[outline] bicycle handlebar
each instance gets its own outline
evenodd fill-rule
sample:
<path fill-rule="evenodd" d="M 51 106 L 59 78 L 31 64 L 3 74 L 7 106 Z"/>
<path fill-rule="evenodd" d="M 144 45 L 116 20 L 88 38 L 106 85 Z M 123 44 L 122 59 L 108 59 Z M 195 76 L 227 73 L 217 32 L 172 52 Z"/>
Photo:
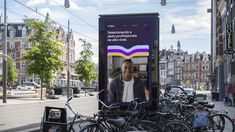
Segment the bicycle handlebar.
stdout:
<path fill-rule="evenodd" d="M 68 104 L 70 100 L 72 100 L 73 97 L 71 97 L 67 100 L 66 104 Z"/>
<path fill-rule="evenodd" d="M 120 108 L 120 103 L 116 103 L 108 105 L 107 105 L 102 101 L 99 99 L 99 94 L 105 90 L 103 88 L 102 90 L 98 92 L 97 97 L 97 99 L 105 108 L 110 109 L 116 108 Z"/>

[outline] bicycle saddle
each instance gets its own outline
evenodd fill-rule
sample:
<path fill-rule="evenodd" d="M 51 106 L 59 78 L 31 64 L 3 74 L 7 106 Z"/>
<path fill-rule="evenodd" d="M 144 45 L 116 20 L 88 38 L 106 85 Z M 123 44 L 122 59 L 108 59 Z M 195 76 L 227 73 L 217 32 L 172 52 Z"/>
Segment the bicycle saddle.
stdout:
<path fill-rule="evenodd" d="M 203 106 L 211 109 L 214 108 L 215 104 L 214 106 L 214 103 L 210 103 L 208 104 L 204 104 Z"/>
<path fill-rule="evenodd" d="M 204 100 L 201 100 L 196 103 L 203 105 L 208 104 L 208 101 Z"/>
<path fill-rule="evenodd" d="M 193 108 L 193 105 L 189 104 L 182 104 L 182 106 L 181 104 L 182 108 Z"/>

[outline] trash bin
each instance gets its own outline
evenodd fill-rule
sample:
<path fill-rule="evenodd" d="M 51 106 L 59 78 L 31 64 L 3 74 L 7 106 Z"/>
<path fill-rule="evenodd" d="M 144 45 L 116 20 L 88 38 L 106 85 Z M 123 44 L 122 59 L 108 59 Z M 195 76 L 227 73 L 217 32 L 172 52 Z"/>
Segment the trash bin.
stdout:
<path fill-rule="evenodd" d="M 66 108 L 55 107 L 45 106 L 44 114 L 43 119 L 43 129 L 42 127 L 43 132 L 62 132 L 67 131 L 67 115 Z"/>
<path fill-rule="evenodd" d="M 198 101 L 201 100 L 206 100 L 207 99 L 207 95 L 205 94 L 196 94 L 196 98 Z"/>
<path fill-rule="evenodd" d="M 54 95 L 62 95 L 62 88 L 54 88 Z"/>
<path fill-rule="evenodd" d="M 212 100 L 220 101 L 219 100 L 219 92 L 211 92 L 212 94 Z"/>

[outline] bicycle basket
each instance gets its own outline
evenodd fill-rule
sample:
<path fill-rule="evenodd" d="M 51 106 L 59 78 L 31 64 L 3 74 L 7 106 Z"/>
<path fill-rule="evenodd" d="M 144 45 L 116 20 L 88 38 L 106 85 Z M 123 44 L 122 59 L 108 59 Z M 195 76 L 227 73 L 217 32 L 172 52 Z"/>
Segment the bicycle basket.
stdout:
<path fill-rule="evenodd" d="M 208 115 L 208 112 L 202 111 L 198 112 L 196 112 L 194 116 L 193 125 L 193 127 L 205 127 L 210 126 Z"/>

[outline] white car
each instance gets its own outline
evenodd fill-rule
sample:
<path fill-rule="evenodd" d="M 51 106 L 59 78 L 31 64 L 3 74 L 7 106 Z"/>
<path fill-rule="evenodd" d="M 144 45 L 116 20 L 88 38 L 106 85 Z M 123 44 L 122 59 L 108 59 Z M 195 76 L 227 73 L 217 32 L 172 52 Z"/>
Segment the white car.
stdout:
<path fill-rule="evenodd" d="M 20 86 L 17 86 L 16 90 L 33 90 L 36 89 L 32 86 L 22 85 L 18 85 Z"/>
<path fill-rule="evenodd" d="M 40 88 L 40 85 L 34 82 L 24 82 L 23 85 L 31 86 L 35 88 Z"/>
<path fill-rule="evenodd" d="M 184 88 L 184 91 L 188 94 L 186 95 L 191 95 L 196 96 L 196 91 L 192 88 Z"/>

